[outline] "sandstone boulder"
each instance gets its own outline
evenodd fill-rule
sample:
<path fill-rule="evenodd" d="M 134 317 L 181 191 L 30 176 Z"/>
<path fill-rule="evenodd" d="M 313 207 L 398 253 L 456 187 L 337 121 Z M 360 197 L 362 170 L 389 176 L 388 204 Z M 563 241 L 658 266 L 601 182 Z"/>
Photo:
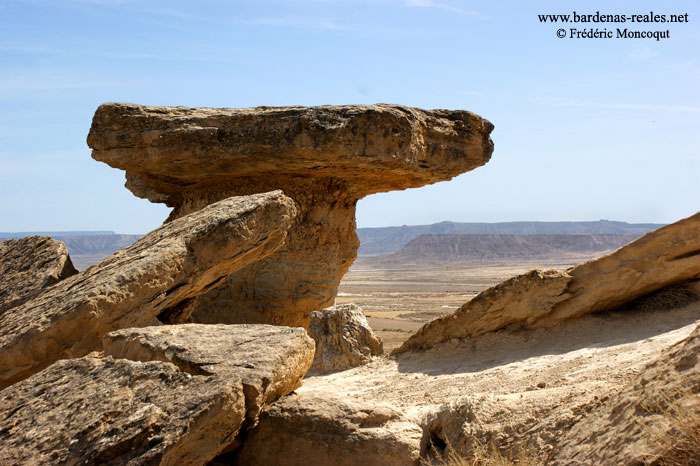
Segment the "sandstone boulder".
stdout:
<path fill-rule="evenodd" d="M 359 306 L 349 302 L 349 304 L 339 305 L 311 313 L 308 326 L 309 335 L 314 339 L 316 348 L 312 370 L 320 372 L 338 371 L 364 364 L 370 361 L 372 356 L 377 356 L 383 354 L 383 345 L 381 339 L 374 334 Z"/>
<path fill-rule="evenodd" d="M 294 200 L 299 211 L 284 247 L 266 259 L 230 275 L 226 283 L 196 299 L 193 321 L 207 323 L 264 323 L 306 327 L 310 312 L 332 305 L 340 279 L 355 258 L 358 245 L 354 218 L 356 201 L 370 194 L 419 186 L 446 180 L 487 163 L 494 147 L 489 135 L 494 126 L 471 112 L 440 110 L 427 111 L 394 105 L 301 107 L 226 109 L 145 106 L 111 103 L 97 108 L 88 140 L 95 159 L 126 171 L 127 186 L 135 195 L 175 207 L 169 219 L 175 219 L 224 198 L 281 189 Z"/>
<path fill-rule="evenodd" d="M 229 461 L 220 464 L 295 466 L 365 466 L 370 465 L 403 466 L 417 464 L 422 431 L 420 427 L 404 419 L 400 411 L 390 406 L 373 402 L 359 403 L 342 400 L 332 395 L 294 394 L 281 399 L 263 410 L 257 427 L 250 431 L 242 446 Z"/>
<path fill-rule="evenodd" d="M 72 263 L 65 244 L 59 241 L 54 240 L 47 236 L 29 236 L 19 239 L 8 239 L 0 242 L 0 278 L 0 316 L 8 309 L 22 304 L 35 296 L 43 290 L 66 278 L 78 273 Z"/>
<path fill-rule="evenodd" d="M 120 359 L 86 357 L 79 359 L 58 361 L 46 369 L 0 392 L 0 464 L 38 464 L 98 465 L 107 464 L 151 465 L 204 465 L 232 442 L 243 420 L 245 410 L 243 392 L 240 379 L 234 376 L 228 378 L 194 375 L 179 371 L 173 364 L 161 362 L 137 362 Z"/>
<path fill-rule="evenodd" d="M 107 334 L 104 339 L 105 355 L 139 361 L 149 361 L 154 360 L 171 362 L 185 372 L 203 375 L 217 375 L 222 378 L 241 379 L 246 400 L 247 425 L 253 425 L 262 406 L 275 400 L 299 387 L 302 379 L 312 364 L 314 353 L 314 342 L 302 328 L 279 327 L 259 324 L 247 325 L 225 325 L 181 324 L 120 330 Z"/>
<path fill-rule="evenodd" d="M 396 352 L 402 352 L 413 349 L 424 349 L 453 338 L 471 337 L 508 327 L 523 328 L 550 327 L 569 319 L 599 311 L 610 310 L 665 287 L 700 277 L 700 212 L 687 218 L 653 231 L 609 254 L 564 271 L 533 271 L 506 281 L 481 293 L 454 313 L 428 323 L 406 341 Z"/>
<path fill-rule="evenodd" d="M 102 347 L 102 335 L 117 329 L 152 325 L 158 323 L 157 317 L 166 322 L 175 323 L 186 319 L 193 300 L 200 294 L 214 287 L 230 273 L 271 253 L 282 245 L 295 211 L 292 201 L 279 191 L 270 193 L 227 199 L 162 226 L 147 235 L 133 245 L 118 252 L 82 273 L 61 281 L 32 300 L 6 311 L 0 318 L 0 389 L 21 380 L 62 358 L 79 357 Z"/>
<path fill-rule="evenodd" d="M 700 325 L 691 334 L 688 338 L 672 347 L 641 371 L 636 379 L 624 389 L 572 427 L 556 444 L 547 464 L 554 466 L 576 464 L 697 464 L 697 437 L 700 426 L 700 405 L 697 400 L 700 392 Z M 685 451 L 690 454 L 690 458 L 682 456 L 684 451 L 673 450 L 673 445 L 684 445 L 679 439 L 685 440 Z"/>

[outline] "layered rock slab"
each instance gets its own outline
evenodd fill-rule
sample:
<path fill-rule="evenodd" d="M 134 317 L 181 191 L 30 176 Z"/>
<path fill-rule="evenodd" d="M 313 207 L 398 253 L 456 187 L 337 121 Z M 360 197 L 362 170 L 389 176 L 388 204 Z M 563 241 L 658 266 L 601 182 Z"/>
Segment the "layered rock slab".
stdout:
<path fill-rule="evenodd" d="M 398 353 L 414 349 L 427 349 L 441 342 L 475 336 L 505 328 L 525 328 L 552 327 L 564 321 L 599 311 L 610 310 L 660 289 L 700 277 L 700 213 L 649 233 L 609 254 L 563 271 L 534 271 L 512 278 L 481 293 L 465 304 L 453 314 L 442 317 L 428 323 L 412 336 L 398 349 Z"/>
<path fill-rule="evenodd" d="M 18 239 L 8 239 L 0 242 L 0 297 L 0 316 L 8 309 L 22 304 L 35 296 L 45 289 L 62 280 L 78 273 L 72 263 L 65 244 L 46 236 L 30 236 Z"/>
<path fill-rule="evenodd" d="M 246 400 L 246 411 L 247 425 L 253 425 L 263 405 L 268 404 L 300 387 L 302 379 L 311 366 L 314 355 L 314 342 L 302 328 L 291 328 L 257 324 L 228 325 L 183 324 L 164 326 L 126 329 L 108 333 L 104 339 L 104 353 L 113 357 L 141 361 L 159 360 L 173 363 L 182 370 L 192 374 L 215 375 L 225 379 L 232 378 L 241 380 Z"/>
<path fill-rule="evenodd" d="M 696 327 L 688 338 L 670 348 L 642 370 L 634 381 L 575 425 L 555 444 L 547 464 L 554 466 L 576 464 L 680 464 L 697 460 L 697 432 L 700 407 L 698 400 L 700 389 L 700 327 Z M 689 458 L 671 448 L 683 434 L 683 426 L 695 433 L 685 445 Z"/>
<path fill-rule="evenodd" d="M 279 191 L 251 196 L 226 199 L 156 229 L 131 246 L 120 251 L 85 271 L 60 282 L 26 303 L 8 310 L 0 319 L 0 389 L 43 369 L 58 359 L 79 357 L 102 347 L 101 337 L 106 333 L 123 328 L 150 326 L 158 323 L 157 316 L 171 324 L 187 318 L 193 299 L 215 286 L 230 273 L 273 252 L 283 244 L 287 230 L 295 213 L 293 202 Z"/>
<path fill-rule="evenodd" d="M 137 362 L 120 359 L 86 357 L 79 359 L 58 361 L 46 369 L 0 392 L 0 464 L 49 464 L 88 465 L 111 464 L 146 465 L 203 465 L 232 442 L 244 418 L 245 409 L 243 392 L 240 379 L 236 377 L 196 376 L 180 371 L 173 364 L 161 362 Z"/>
<path fill-rule="evenodd" d="M 267 407 L 261 415 L 258 426 L 250 431 L 240 450 L 227 460 L 223 460 L 218 464 L 298 466 L 363 466 L 374 464 L 393 466 L 418 464 L 422 431 L 419 426 L 404 419 L 400 411 L 388 405 L 374 402 L 359 403 L 341 399 L 330 394 L 317 395 L 308 393 L 290 395 Z"/>
<path fill-rule="evenodd" d="M 338 371 L 364 364 L 370 361 L 372 357 L 383 354 L 383 345 L 381 339 L 375 335 L 368 323 L 360 307 L 352 303 L 335 306 L 310 313 L 308 332 L 315 342 L 316 352 L 311 370 L 317 372 L 325 372 Z"/>
<path fill-rule="evenodd" d="M 415 187 L 446 180 L 487 163 L 494 148 L 489 135 L 494 126 L 471 112 L 440 110 L 427 111 L 394 105 L 301 107 L 230 109 L 155 107 L 112 103 L 98 107 L 87 142 L 93 149 L 93 158 L 126 171 L 127 186 L 135 195 L 174 207 L 171 220 L 223 198 L 279 188 L 295 200 L 299 212 L 284 248 L 271 256 L 230 276 L 227 283 L 198 299 L 193 320 L 206 323 L 264 323 L 307 326 L 309 313 L 332 305 L 340 279 L 355 258 L 358 245 L 354 217 L 356 201 L 372 193 Z"/>

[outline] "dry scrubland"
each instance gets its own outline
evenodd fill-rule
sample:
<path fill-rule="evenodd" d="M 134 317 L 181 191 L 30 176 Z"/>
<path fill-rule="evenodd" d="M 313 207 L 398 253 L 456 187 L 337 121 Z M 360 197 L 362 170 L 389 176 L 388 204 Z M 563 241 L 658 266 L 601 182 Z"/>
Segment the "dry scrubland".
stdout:
<path fill-rule="evenodd" d="M 504 260 L 484 262 L 465 262 L 418 260 L 388 263 L 381 257 L 359 257 L 341 281 L 336 304 L 355 303 L 361 307 L 373 329 L 383 339 L 385 351 L 389 352 L 397 347 L 424 324 L 438 317 L 451 313 L 482 291 L 512 277 L 537 268 L 550 269 L 564 269 L 592 258 L 597 255 L 569 255 L 555 259 L 533 261 L 521 260 Z"/>

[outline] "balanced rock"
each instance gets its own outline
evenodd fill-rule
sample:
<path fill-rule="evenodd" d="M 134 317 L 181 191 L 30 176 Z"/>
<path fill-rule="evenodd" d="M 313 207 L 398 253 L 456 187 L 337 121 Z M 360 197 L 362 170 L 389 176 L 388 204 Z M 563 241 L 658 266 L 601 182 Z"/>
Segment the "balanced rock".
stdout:
<path fill-rule="evenodd" d="M 351 303 L 332 307 L 311 313 L 308 328 L 309 334 L 315 341 L 316 348 L 312 370 L 319 372 L 339 371 L 365 364 L 370 361 L 372 356 L 377 356 L 383 354 L 383 345 L 381 339 L 374 334 L 359 306 Z"/>
<path fill-rule="evenodd" d="M 250 431 L 245 441 L 230 463 L 239 465 L 314 466 L 336 465 L 341 466 L 362 466 L 371 465 L 404 466 L 418 463 L 422 430 L 418 425 L 404 419 L 401 412 L 391 406 L 370 402 L 360 404 L 328 395 L 304 394 L 290 395 L 265 408 L 261 415 L 258 426 Z"/>
<path fill-rule="evenodd" d="M 633 382 L 575 425 L 555 444 L 547 464 L 554 466 L 574 464 L 697 464 L 698 419 L 700 415 L 698 397 L 700 390 L 700 326 L 697 326 L 688 338 L 670 348 L 655 361 L 642 370 Z"/>
<path fill-rule="evenodd" d="M 72 263 L 65 244 L 59 241 L 54 240 L 47 236 L 30 236 L 19 239 L 8 239 L 0 242 L 0 296 L 0 316 L 8 309 L 22 304 L 35 296 L 45 289 L 62 280 L 78 273 Z"/>
<path fill-rule="evenodd" d="M 174 207 L 170 220 L 175 219 L 224 198 L 280 189 L 293 198 L 299 211 L 284 247 L 269 257 L 230 275 L 226 283 L 196 299 L 193 321 L 207 323 L 264 323 L 306 327 L 310 312 L 332 305 L 340 279 L 356 256 L 358 241 L 355 231 L 355 207 L 358 200 L 370 194 L 420 186 L 446 180 L 487 163 L 492 152 L 491 123 L 467 111 L 427 110 L 392 105 L 300 107 L 231 109 L 156 107 L 111 103 L 97 108 L 88 140 L 95 159 L 126 171 L 127 187 L 137 196 Z"/>
<path fill-rule="evenodd" d="M 79 359 L 58 361 L 46 369 L 0 392 L 0 464 L 73 464 L 90 465 L 113 464 L 146 465 L 203 465 L 225 449 L 234 439 L 243 420 L 245 411 L 243 392 L 240 379 L 236 377 L 196 376 L 180 371 L 172 364 L 163 362 L 137 362 L 120 359 L 86 357 Z"/>
<path fill-rule="evenodd" d="M 230 325 L 183 324 L 118 330 L 107 334 L 104 339 L 105 355 L 139 361 L 149 361 L 154 360 L 171 362 L 184 371 L 193 374 L 210 375 L 241 380 L 246 400 L 247 425 L 254 425 L 262 406 L 271 402 L 301 386 L 302 379 L 311 366 L 314 354 L 314 343 L 304 329 L 255 324 Z"/>
<path fill-rule="evenodd" d="M 450 339 L 472 337 L 504 328 L 526 328 L 551 327 L 564 321 L 595 312 L 613 309 L 640 297 L 669 286 L 700 277 L 700 212 L 692 216 L 653 231 L 609 254 L 563 271 L 534 271 L 512 278 L 481 293 L 452 314 L 437 319 L 425 325 L 398 349 L 398 353 L 413 349 L 426 349 Z"/>
<path fill-rule="evenodd" d="M 0 389 L 21 380 L 62 358 L 79 357 L 102 347 L 102 335 L 123 328 L 150 326 L 158 323 L 157 317 L 172 324 L 186 319 L 193 300 L 200 294 L 214 287 L 230 273 L 273 252 L 283 244 L 287 230 L 295 213 L 293 202 L 279 191 L 269 193 L 228 199 L 212 204 L 206 208 L 159 227 L 131 246 L 118 252 L 83 272 L 60 282 L 26 303 L 8 310 L 0 318 Z"/>

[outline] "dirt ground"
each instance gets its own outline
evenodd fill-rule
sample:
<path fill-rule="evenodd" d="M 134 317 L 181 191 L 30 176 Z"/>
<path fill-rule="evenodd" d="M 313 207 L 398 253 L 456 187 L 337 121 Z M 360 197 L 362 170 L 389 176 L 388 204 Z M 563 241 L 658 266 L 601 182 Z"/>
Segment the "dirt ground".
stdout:
<path fill-rule="evenodd" d="M 369 257 L 359 257 L 341 282 L 336 300 L 336 304 L 354 303 L 362 308 L 370 325 L 384 343 L 385 351 L 389 352 L 398 346 L 425 323 L 442 315 L 451 313 L 480 292 L 513 276 L 537 268 L 549 268 L 564 269 L 589 259 L 591 256 L 571 256 L 562 259 L 536 262 L 508 261 L 481 263 L 383 263 L 380 259 Z"/>

